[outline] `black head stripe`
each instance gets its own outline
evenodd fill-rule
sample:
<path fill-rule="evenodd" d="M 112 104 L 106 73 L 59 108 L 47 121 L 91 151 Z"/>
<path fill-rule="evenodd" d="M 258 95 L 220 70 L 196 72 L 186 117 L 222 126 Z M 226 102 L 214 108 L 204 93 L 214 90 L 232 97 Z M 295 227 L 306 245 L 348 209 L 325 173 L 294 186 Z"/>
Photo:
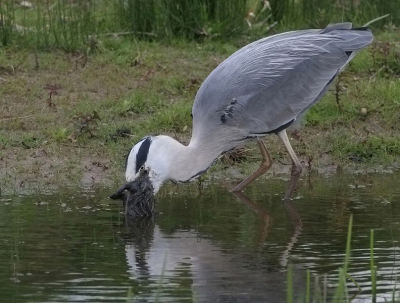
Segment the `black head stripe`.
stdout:
<path fill-rule="evenodd" d="M 152 138 L 149 137 L 145 138 L 138 151 L 136 155 L 136 174 L 142 166 L 143 166 L 147 159 L 148 154 L 150 145 L 151 143 L 151 139 Z"/>

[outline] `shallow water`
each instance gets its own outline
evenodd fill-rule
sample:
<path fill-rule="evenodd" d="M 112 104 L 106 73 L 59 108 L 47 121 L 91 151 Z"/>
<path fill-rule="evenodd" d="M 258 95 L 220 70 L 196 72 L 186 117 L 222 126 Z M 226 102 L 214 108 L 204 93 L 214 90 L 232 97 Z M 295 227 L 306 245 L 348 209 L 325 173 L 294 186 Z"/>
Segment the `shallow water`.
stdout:
<path fill-rule="evenodd" d="M 286 204 L 281 201 L 287 182 L 283 180 L 262 180 L 246 190 L 246 196 L 236 197 L 218 183 L 205 185 L 200 192 L 196 184 L 165 186 L 157 199 L 157 208 L 162 213 L 153 220 L 125 222 L 120 204 L 106 198 L 116 188 L 96 189 L 71 189 L 57 194 L 21 196 L 0 196 L 0 302 L 286 302 L 286 280 L 288 264 L 293 265 L 294 297 L 303 297 L 306 287 L 306 270 L 311 269 L 313 286 L 318 279 L 318 287 L 313 287 L 312 295 L 320 290 L 319 297 L 329 296 L 335 286 L 338 268 L 343 264 L 349 218 L 353 214 L 352 258 L 349 273 L 361 288 L 361 293 L 350 279 L 348 285 L 351 294 L 358 294 L 354 302 L 371 302 L 370 263 L 370 230 L 374 228 L 375 264 L 378 268 L 378 302 L 391 297 L 394 288 L 400 291 L 400 283 L 397 277 L 400 272 L 400 172 L 383 175 L 338 175 L 328 178 L 304 176 L 298 192 L 292 202 Z"/>

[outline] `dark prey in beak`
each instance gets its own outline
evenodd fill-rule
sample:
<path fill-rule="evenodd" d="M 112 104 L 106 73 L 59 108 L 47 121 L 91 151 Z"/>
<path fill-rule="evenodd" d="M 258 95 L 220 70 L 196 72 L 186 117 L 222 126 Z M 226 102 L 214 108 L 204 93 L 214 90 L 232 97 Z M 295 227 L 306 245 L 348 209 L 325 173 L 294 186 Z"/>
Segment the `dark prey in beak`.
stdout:
<path fill-rule="evenodd" d="M 133 219 L 153 216 L 156 214 L 155 207 L 155 200 L 153 187 L 148 175 L 148 171 L 143 171 L 137 179 L 126 184 L 120 187 L 115 193 L 110 196 L 111 199 L 116 200 L 120 199 L 124 202 L 125 216 Z"/>

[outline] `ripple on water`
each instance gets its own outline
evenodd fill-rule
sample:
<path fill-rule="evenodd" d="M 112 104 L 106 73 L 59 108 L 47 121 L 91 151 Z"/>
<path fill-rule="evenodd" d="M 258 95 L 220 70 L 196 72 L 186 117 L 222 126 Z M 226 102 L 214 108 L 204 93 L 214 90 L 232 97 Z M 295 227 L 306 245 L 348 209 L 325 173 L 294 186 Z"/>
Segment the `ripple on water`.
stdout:
<path fill-rule="evenodd" d="M 400 289 L 397 278 L 399 274 L 400 194 L 397 173 L 391 176 L 339 176 L 330 178 L 304 179 L 296 199 L 284 204 L 281 199 L 287 182 L 280 180 L 262 180 L 247 190 L 244 197 L 236 197 L 220 186 L 208 185 L 200 195 L 195 184 L 178 187 L 165 187 L 158 198 L 157 207 L 162 214 L 154 219 L 126 223 L 121 213 L 121 205 L 107 198 L 112 190 L 76 189 L 61 193 L 21 196 L 4 196 L 0 198 L 0 290 L 2 302 L 43 302 L 281 302 L 285 302 L 286 272 L 288 264 L 292 264 L 295 295 L 303 294 L 306 286 L 305 270 L 308 269 L 323 282 L 325 274 L 330 292 L 337 283 L 337 273 L 344 260 L 349 217 L 353 214 L 352 250 L 349 273 L 362 289 L 353 302 L 371 302 L 370 259 L 370 230 L 374 229 L 374 260 L 377 270 L 379 303 L 391 297 L 394 288 Z M 350 281 L 347 285 L 352 295 L 359 289 Z"/>

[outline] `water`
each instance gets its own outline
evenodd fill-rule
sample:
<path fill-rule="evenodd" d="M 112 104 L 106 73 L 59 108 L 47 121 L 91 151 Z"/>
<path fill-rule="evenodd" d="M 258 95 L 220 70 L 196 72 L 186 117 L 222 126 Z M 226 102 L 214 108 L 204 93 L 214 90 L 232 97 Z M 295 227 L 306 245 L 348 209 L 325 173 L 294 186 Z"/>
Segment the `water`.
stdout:
<path fill-rule="evenodd" d="M 349 273 L 361 288 L 361 293 L 350 279 L 348 285 L 351 295 L 358 294 L 354 302 L 371 302 L 370 261 L 370 230 L 374 228 L 375 264 L 378 268 L 378 302 L 384 302 L 384 298 L 390 299 L 395 287 L 399 298 L 400 283 L 398 279 L 400 268 L 400 201 L 399 172 L 385 175 L 340 175 L 327 178 L 304 176 L 299 192 L 290 204 L 281 201 L 287 182 L 282 180 L 261 180 L 246 191 L 246 196 L 236 197 L 219 184 L 206 184 L 200 193 L 195 184 L 164 187 L 157 199 L 157 208 L 162 213 L 153 220 L 142 220 L 135 223 L 125 222 L 120 204 L 106 198 L 116 188 L 96 189 L 73 189 L 55 194 L 22 196 L 0 196 L 0 302 L 286 302 L 287 265 L 293 266 L 293 274 L 295 301 L 304 295 L 306 287 L 306 270 L 311 269 L 313 286 L 317 278 L 319 287 L 313 287 L 312 295 L 319 291 L 322 299 L 326 288 L 328 298 L 337 283 L 337 270 L 343 264 L 349 218 L 353 214 L 352 258 Z"/>

